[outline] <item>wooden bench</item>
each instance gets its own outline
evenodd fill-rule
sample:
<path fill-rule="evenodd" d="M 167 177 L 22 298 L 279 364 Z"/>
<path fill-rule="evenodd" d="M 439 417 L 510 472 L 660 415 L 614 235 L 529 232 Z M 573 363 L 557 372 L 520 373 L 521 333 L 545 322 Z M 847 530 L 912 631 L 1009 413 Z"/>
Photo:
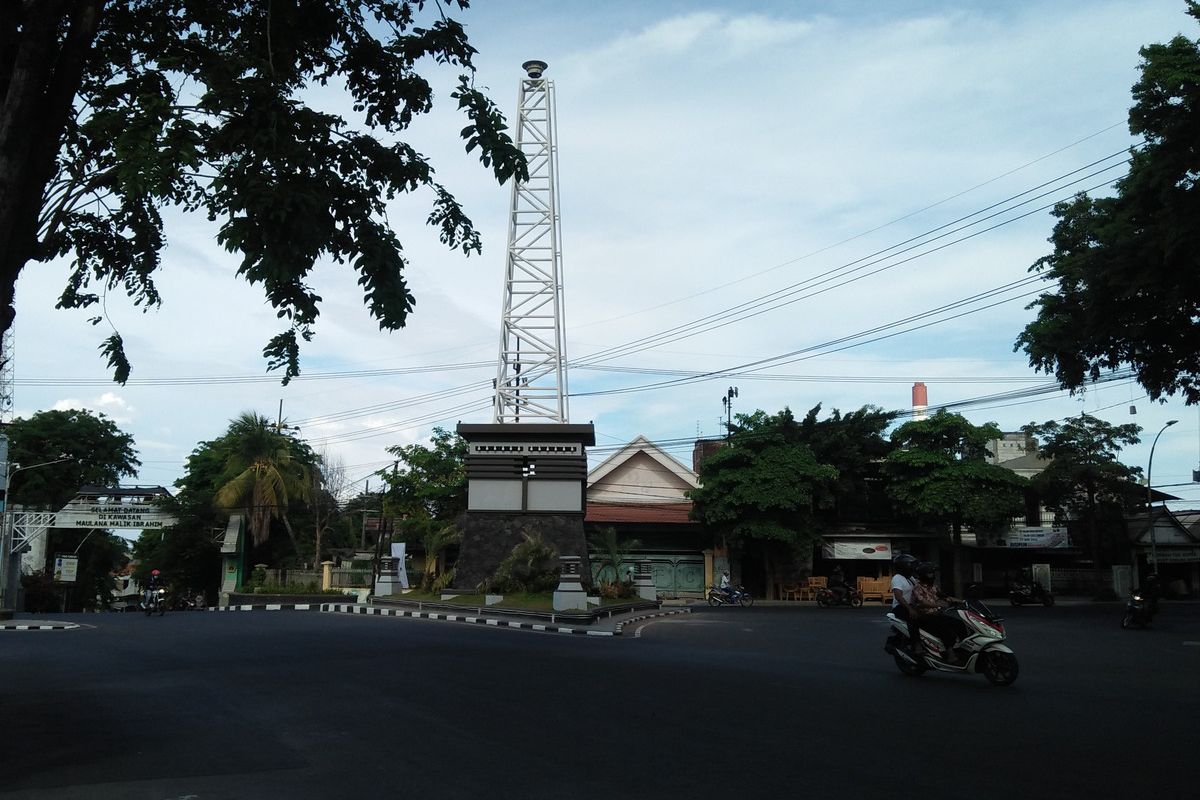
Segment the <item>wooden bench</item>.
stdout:
<path fill-rule="evenodd" d="M 864 601 L 869 600 L 876 599 L 883 603 L 888 602 L 891 598 L 891 581 L 890 577 L 874 578 L 859 577 L 857 584 L 857 588 L 861 595 Z"/>

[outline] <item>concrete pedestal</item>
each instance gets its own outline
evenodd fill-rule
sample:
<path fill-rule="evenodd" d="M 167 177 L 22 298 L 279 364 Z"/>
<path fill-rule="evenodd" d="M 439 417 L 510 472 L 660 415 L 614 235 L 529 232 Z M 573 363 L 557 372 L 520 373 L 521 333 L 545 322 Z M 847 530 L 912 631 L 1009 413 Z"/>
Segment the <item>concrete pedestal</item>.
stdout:
<path fill-rule="evenodd" d="M 560 556 L 560 580 L 559 585 L 553 595 L 553 607 L 555 611 L 582 610 L 587 610 L 587 596 L 580 580 L 581 559 L 576 556 Z"/>
<path fill-rule="evenodd" d="M 652 600 L 657 600 L 657 592 L 653 577 L 652 566 L 650 562 L 637 562 L 633 583 L 639 599 Z"/>
<path fill-rule="evenodd" d="M 400 594 L 402 587 L 397 566 L 397 559 L 390 556 L 380 558 L 380 573 L 374 585 L 374 595 L 378 597 L 385 597 Z"/>

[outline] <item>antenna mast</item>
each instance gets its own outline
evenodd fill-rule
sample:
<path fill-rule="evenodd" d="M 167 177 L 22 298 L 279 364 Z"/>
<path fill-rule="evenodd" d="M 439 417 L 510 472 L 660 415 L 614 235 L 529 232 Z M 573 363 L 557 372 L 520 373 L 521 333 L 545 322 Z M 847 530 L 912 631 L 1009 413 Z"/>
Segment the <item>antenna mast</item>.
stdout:
<path fill-rule="evenodd" d="M 543 78 L 547 63 L 533 59 L 521 65 L 528 75 L 521 79 L 518 99 L 519 113 L 516 141 L 528 160 L 529 181 L 513 183 L 494 413 L 494 423 L 545 422 L 567 423 L 569 418 L 567 379 L 565 360 L 565 325 L 562 286 L 562 263 L 559 222 L 555 107 L 553 82 Z"/>
<path fill-rule="evenodd" d="M 0 425 L 12 422 L 14 400 L 13 329 L 11 325 L 0 338 Z"/>

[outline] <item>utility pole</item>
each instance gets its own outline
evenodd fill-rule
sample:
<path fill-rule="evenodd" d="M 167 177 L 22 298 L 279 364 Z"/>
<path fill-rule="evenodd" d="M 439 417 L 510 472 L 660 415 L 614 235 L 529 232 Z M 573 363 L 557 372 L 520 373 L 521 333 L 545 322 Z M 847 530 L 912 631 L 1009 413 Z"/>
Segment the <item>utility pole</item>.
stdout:
<path fill-rule="evenodd" d="M 727 440 L 730 438 L 732 430 L 731 419 L 732 415 L 733 399 L 738 397 L 738 387 L 730 387 L 722 398 L 722 403 L 725 409 L 726 415 L 726 426 L 727 432 L 726 436 Z"/>
<path fill-rule="evenodd" d="M 279 407 L 276 424 L 273 426 L 278 434 L 287 430 L 300 431 L 300 427 L 285 424 L 282 417 L 283 399 L 281 398 L 279 402 Z"/>

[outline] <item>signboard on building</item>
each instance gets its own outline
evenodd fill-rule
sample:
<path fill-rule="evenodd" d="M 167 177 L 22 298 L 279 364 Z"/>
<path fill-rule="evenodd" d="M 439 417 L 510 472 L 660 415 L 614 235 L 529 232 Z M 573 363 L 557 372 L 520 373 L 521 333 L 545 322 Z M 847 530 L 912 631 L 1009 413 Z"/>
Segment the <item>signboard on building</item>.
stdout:
<path fill-rule="evenodd" d="M 54 583 L 75 583 L 77 580 L 78 564 L 78 557 L 73 555 L 57 555 L 55 559 L 53 578 Z"/>
<path fill-rule="evenodd" d="M 976 535 L 980 546 L 1002 548 L 1029 548 L 1046 549 L 1065 548 L 1071 546 L 1066 527 L 1019 527 L 993 533 L 980 533 Z"/>
<path fill-rule="evenodd" d="M 822 554 L 825 559 L 877 560 L 890 560 L 892 556 L 890 541 L 842 540 L 826 540 L 822 545 Z"/>
<path fill-rule="evenodd" d="M 1155 553 L 1158 563 L 1191 563 L 1200 562 L 1200 547 L 1157 547 Z"/>

